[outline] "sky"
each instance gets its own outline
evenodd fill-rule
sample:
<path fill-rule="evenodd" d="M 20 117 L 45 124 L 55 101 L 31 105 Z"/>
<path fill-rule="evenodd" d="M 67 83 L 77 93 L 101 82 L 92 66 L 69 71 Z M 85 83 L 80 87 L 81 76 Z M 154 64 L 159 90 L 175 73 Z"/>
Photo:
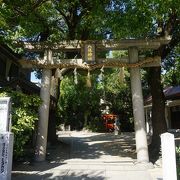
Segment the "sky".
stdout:
<path fill-rule="evenodd" d="M 35 71 L 34 71 L 32 72 L 31 73 L 31 82 L 40 83 L 41 81 L 41 80 L 36 78 L 35 73 Z"/>

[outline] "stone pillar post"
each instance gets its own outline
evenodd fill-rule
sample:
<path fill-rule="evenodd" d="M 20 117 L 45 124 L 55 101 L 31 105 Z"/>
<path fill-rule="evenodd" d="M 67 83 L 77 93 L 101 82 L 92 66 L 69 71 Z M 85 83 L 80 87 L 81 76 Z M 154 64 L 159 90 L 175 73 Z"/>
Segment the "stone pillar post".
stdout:
<path fill-rule="evenodd" d="M 49 109 L 50 99 L 50 91 L 51 81 L 52 71 L 49 69 L 43 69 L 42 71 L 42 75 L 41 86 L 40 95 L 42 102 L 42 103 L 39 109 L 39 115 L 38 128 L 36 144 L 35 157 L 35 161 L 44 161 L 46 157 L 47 136 L 48 130 Z M 52 52 L 51 50 L 47 50 L 45 53 L 44 57 L 45 59 L 48 63 L 52 62 Z"/>
<path fill-rule="evenodd" d="M 145 126 L 145 119 L 144 112 L 143 99 L 141 81 L 140 68 L 138 67 L 134 67 L 130 69 L 131 87 L 132 95 L 133 113 L 134 117 L 135 135 L 136 142 L 137 160 L 138 163 L 148 163 L 149 161 L 148 148 L 147 144 L 147 140 Z M 130 63 L 133 63 L 138 62 L 138 50 L 136 47 L 133 47 L 129 48 L 129 59 Z"/>

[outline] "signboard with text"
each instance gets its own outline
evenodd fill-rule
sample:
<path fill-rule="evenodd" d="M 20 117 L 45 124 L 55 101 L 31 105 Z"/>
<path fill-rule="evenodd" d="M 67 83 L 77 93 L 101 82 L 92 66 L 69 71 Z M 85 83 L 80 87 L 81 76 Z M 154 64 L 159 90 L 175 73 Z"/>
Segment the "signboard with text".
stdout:
<path fill-rule="evenodd" d="M 10 180 L 11 178 L 12 163 L 13 147 L 13 133 L 7 132 L 3 132 L 5 133 L 0 133 L 0 180 Z"/>
<path fill-rule="evenodd" d="M 85 43 L 82 50 L 82 55 L 85 62 L 89 64 L 94 64 L 96 60 L 96 48 L 95 44 L 91 43 Z"/>
<path fill-rule="evenodd" d="M 10 127 L 10 123 L 12 122 L 10 122 L 11 118 L 10 116 L 11 104 L 10 97 L 1 97 L 0 100 L 0 132 L 5 132 L 9 131 Z"/>

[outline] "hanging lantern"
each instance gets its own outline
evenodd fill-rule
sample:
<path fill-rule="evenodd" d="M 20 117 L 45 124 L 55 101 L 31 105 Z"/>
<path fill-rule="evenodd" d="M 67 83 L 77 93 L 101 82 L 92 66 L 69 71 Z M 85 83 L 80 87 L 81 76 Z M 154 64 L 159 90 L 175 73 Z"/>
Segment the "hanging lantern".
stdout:
<path fill-rule="evenodd" d="M 95 62 L 96 56 L 95 51 L 96 47 L 95 49 L 95 44 L 93 43 L 84 43 L 83 50 L 82 49 L 83 53 L 83 58 L 86 63 L 90 64 L 94 64 Z"/>

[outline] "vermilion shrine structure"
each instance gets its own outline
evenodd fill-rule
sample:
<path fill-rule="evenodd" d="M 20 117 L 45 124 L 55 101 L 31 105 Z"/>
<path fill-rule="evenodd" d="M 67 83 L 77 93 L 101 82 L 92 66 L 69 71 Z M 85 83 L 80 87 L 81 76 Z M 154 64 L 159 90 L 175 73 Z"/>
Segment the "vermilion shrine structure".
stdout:
<path fill-rule="evenodd" d="M 39 115 L 38 131 L 36 147 L 36 152 L 35 156 L 37 161 L 44 161 L 46 156 L 47 134 L 49 109 L 52 69 L 71 68 L 81 68 L 90 71 L 103 66 L 106 67 L 129 67 L 130 69 L 131 86 L 132 96 L 133 109 L 135 132 L 137 159 L 137 163 L 148 163 L 149 159 L 147 141 L 145 125 L 145 121 L 143 100 L 140 69 L 141 67 L 145 67 L 160 66 L 160 57 L 139 57 L 139 51 L 145 51 L 154 49 L 158 49 L 159 47 L 168 43 L 168 40 L 140 40 L 130 39 L 128 40 L 122 40 L 116 41 L 112 40 L 92 41 L 64 41 L 57 43 L 52 44 L 47 42 L 39 43 L 26 43 L 24 42 L 19 44 L 27 51 L 31 51 L 44 53 L 44 57 L 42 59 L 38 59 L 30 60 L 24 59 L 20 61 L 24 68 L 32 68 L 34 67 L 42 69 L 42 76 L 40 96 L 43 102 L 39 110 Z M 107 51 L 111 50 L 128 50 L 128 56 L 117 59 L 111 58 L 98 58 L 98 52 Z M 62 59 L 54 58 L 54 52 L 75 52 L 80 53 L 82 58 L 66 59 Z"/>

